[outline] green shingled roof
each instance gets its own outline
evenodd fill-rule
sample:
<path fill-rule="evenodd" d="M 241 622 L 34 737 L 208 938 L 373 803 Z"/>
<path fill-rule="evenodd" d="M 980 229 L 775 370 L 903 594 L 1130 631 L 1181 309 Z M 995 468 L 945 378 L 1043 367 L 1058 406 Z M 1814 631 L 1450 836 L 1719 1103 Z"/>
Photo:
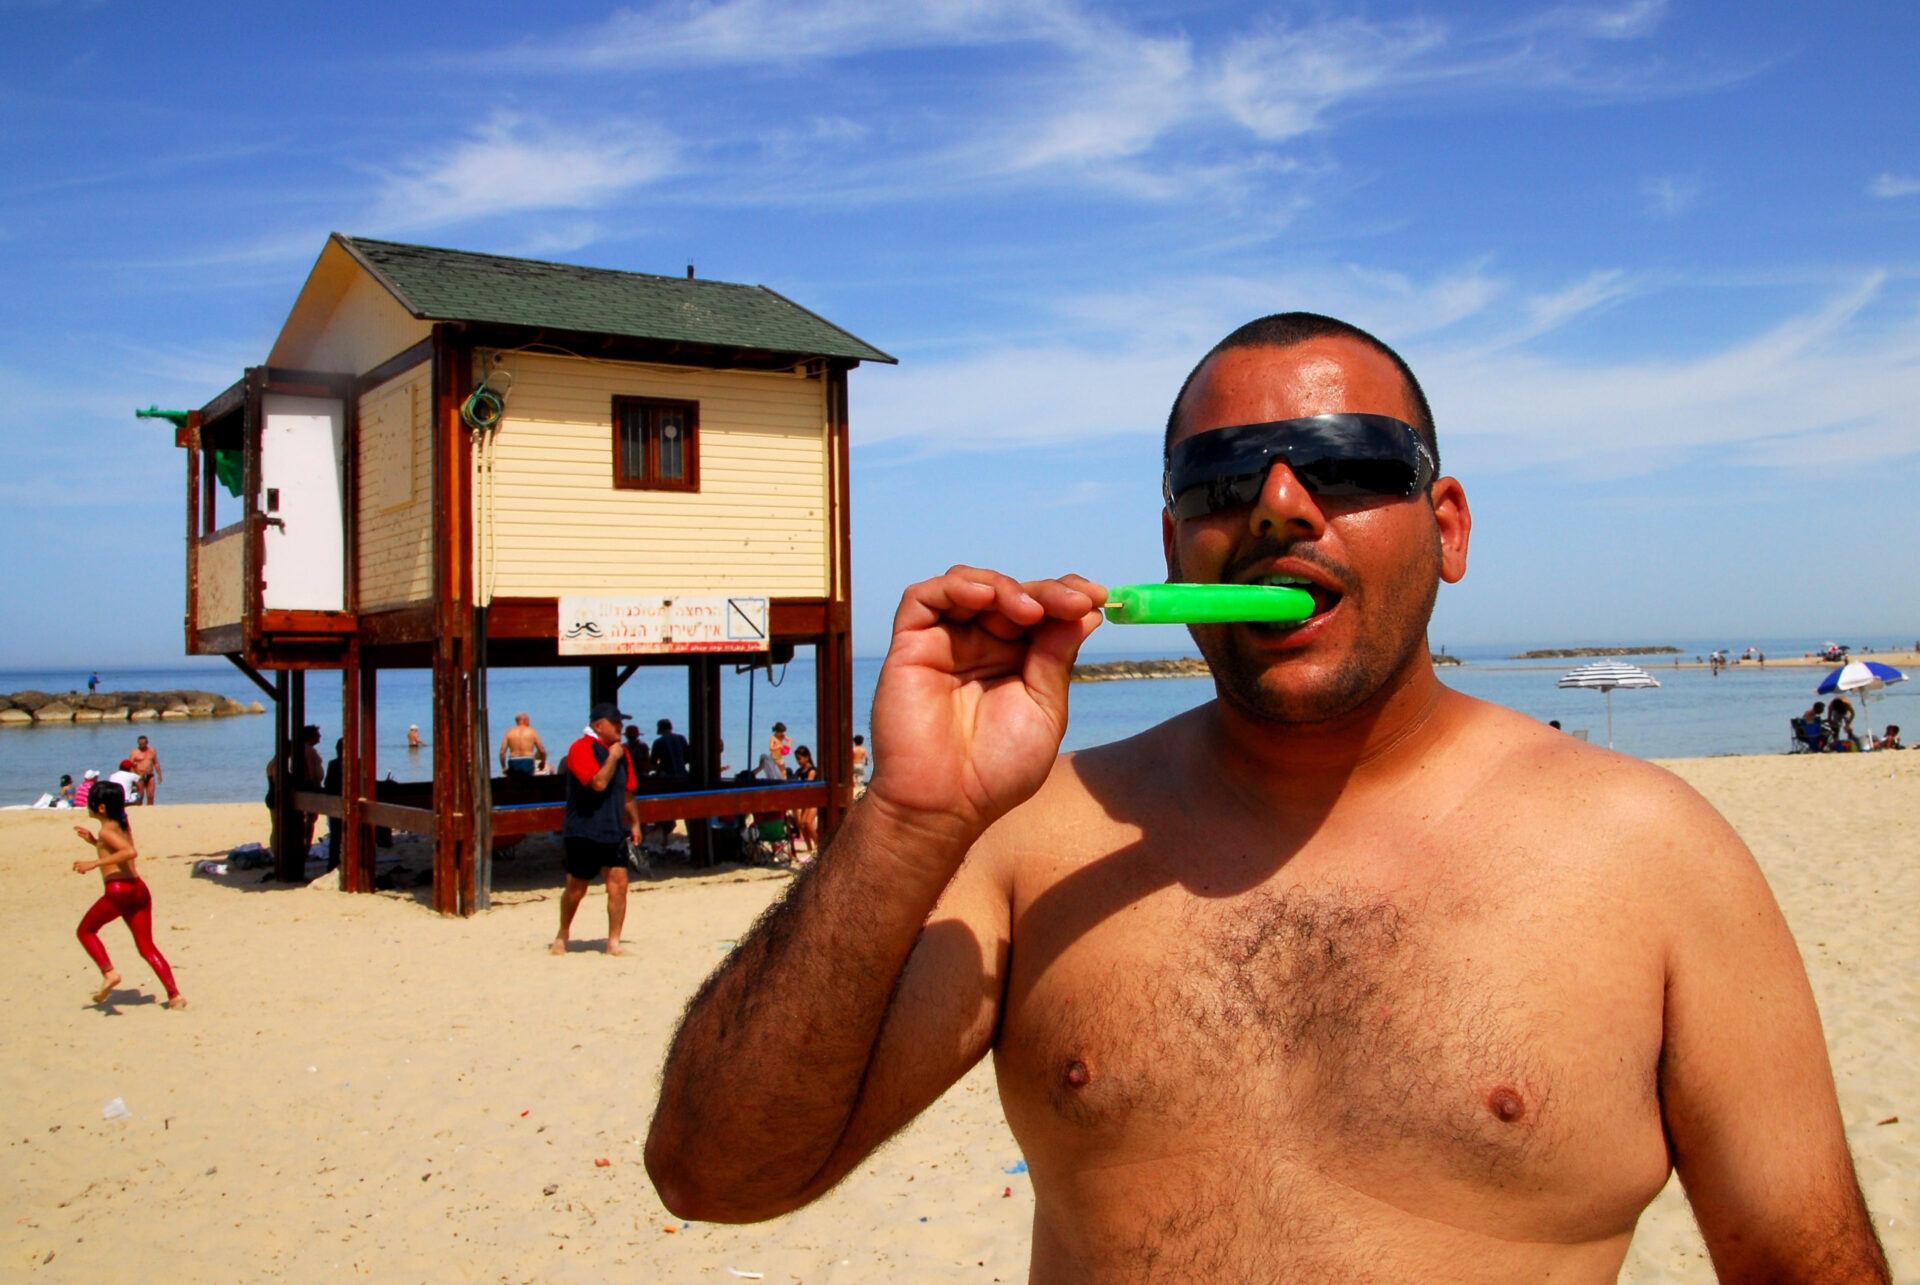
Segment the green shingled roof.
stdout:
<path fill-rule="evenodd" d="M 344 248 L 383 283 L 414 316 L 427 320 L 481 322 L 865 361 L 896 363 L 894 358 L 766 287 L 586 267 L 334 235 Z"/>

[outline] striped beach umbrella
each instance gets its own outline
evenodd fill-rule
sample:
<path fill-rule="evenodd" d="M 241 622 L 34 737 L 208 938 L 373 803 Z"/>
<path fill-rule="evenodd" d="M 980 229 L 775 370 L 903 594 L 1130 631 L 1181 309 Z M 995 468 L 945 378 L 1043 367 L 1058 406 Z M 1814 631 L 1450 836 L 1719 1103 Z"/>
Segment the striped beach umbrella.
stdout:
<path fill-rule="evenodd" d="M 1560 679 L 1557 686 L 1561 688 L 1585 688 L 1604 692 L 1607 700 L 1608 748 L 1613 746 L 1613 726 L 1611 700 L 1613 690 L 1617 688 L 1657 688 L 1662 685 L 1644 670 L 1632 665 L 1616 661 L 1601 661 L 1575 668 Z"/>
<path fill-rule="evenodd" d="M 1816 688 L 1816 694 L 1831 694 L 1847 692 L 1861 693 L 1862 715 L 1867 727 L 1869 745 L 1873 740 L 1872 720 L 1866 709 L 1867 699 L 1866 693 L 1906 680 L 1906 675 L 1898 668 L 1878 662 L 1856 660 L 1836 668 L 1827 674 Z"/>

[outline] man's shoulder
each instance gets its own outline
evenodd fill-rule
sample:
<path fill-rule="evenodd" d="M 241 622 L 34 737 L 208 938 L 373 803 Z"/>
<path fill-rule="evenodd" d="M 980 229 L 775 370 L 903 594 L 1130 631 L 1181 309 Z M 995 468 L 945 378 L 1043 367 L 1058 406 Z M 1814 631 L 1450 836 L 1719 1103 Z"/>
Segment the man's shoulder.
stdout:
<path fill-rule="evenodd" d="M 1663 766 L 1587 743 L 1510 710 L 1489 706 L 1455 748 L 1463 764 L 1478 764 L 1478 778 L 1462 798 L 1472 813 L 1500 818 L 1499 823 L 1567 860 L 1588 862 L 1597 876 L 1666 893 L 1753 863 L 1749 852 L 1725 818 L 1693 787 Z"/>

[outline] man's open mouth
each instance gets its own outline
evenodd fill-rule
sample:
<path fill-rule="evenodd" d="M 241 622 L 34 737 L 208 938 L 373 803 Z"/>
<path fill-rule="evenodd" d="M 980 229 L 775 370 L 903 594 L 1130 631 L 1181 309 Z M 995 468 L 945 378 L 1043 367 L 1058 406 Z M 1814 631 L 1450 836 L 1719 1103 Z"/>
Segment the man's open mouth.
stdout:
<path fill-rule="evenodd" d="M 1329 612 L 1341 601 L 1342 595 L 1338 592 L 1316 583 L 1302 576 L 1280 573 L 1256 577 L 1251 583 L 1273 585 L 1282 585 L 1300 589 L 1309 593 L 1313 600 L 1313 614 L 1309 620 L 1322 616 Z M 1263 629 L 1282 632 L 1296 628 L 1307 621 L 1292 623 L 1255 626 Z"/>

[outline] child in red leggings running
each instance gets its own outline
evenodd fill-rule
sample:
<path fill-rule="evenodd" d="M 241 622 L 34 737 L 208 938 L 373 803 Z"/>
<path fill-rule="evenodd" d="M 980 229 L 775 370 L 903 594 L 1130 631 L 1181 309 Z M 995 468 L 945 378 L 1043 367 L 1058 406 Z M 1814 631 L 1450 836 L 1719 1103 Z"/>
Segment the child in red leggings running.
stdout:
<path fill-rule="evenodd" d="M 89 797 L 86 810 L 102 823 L 98 837 L 83 827 L 75 826 L 76 833 L 100 854 L 94 861 L 76 860 L 72 866 L 77 874 L 99 869 L 105 882 L 104 894 L 89 910 L 76 931 L 81 944 L 102 972 L 103 985 L 93 998 L 95 1003 L 104 1002 L 122 978 L 113 967 L 97 931 L 117 917 L 127 920 L 139 952 L 154 970 L 166 990 L 169 1008 L 178 1009 L 186 1007 L 167 962 L 154 943 L 151 928 L 151 898 L 149 888 L 135 873 L 134 864 L 137 858 L 125 810 L 125 791 L 115 782 L 97 782 Z"/>

